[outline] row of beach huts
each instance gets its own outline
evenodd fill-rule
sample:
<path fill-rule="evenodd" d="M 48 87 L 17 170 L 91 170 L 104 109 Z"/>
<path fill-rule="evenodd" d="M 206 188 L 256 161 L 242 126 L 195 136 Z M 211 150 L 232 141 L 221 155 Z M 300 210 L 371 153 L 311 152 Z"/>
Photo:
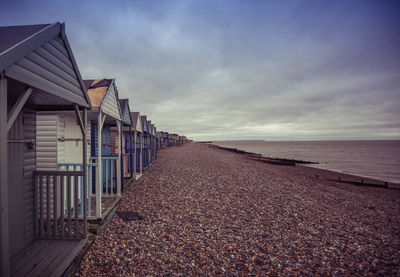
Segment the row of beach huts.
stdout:
<path fill-rule="evenodd" d="M 147 116 L 131 110 L 132 104 L 126 99 L 120 99 L 115 79 L 100 78 L 83 81 L 65 33 L 65 24 L 58 23 L 52 24 L 0 27 L 0 201 L 1 207 L 0 230 L 0 254 L 1 276 L 61 276 L 70 274 L 77 256 L 87 246 L 89 226 L 100 226 L 112 215 L 127 184 L 138 179 L 157 158 L 158 151 L 164 147 L 181 146 L 189 141 L 185 136 L 159 131 Z"/>

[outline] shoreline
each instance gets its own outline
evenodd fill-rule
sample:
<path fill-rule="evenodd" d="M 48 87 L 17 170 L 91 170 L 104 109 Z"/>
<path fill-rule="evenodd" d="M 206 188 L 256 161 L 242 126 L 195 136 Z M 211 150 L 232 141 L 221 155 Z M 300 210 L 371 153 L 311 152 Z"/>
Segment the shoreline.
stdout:
<path fill-rule="evenodd" d="M 364 186 L 369 187 L 385 188 L 394 189 L 400 189 L 400 183 L 392 182 L 366 176 L 351 174 L 333 170 L 314 167 L 315 162 L 299 160 L 279 158 L 280 157 L 264 157 L 272 160 L 281 160 L 292 161 L 296 164 L 292 166 L 303 167 L 310 177 L 311 176 L 314 175 L 317 179 L 323 176 L 329 181 L 337 183 L 346 183 L 352 185 Z M 262 156 L 261 154 L 250 152 L 243 150 L 229 147 L 225 147 L 210 143 L 201 143 L 215 148 L 234 153 L 241 155 L 258 155 Z M 282 164 L 278 166 L 290 166 L 292 165 L 288 165 Z"/>

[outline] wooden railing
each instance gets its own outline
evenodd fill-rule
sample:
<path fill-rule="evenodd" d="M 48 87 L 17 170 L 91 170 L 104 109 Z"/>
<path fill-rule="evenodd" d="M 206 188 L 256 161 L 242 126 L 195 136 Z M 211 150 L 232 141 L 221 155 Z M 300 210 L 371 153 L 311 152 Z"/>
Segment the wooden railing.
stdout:
<path fill-rule="evenodd" d="M 102 187 L 103 193 L 107 196 L 109 196 L 117 193 L 117 189 L 113 187 L 116 186 L 117 182 L 116 177 L 116 172 L 117 166 L 118 156 L 102 156 L 101 160 L 102 168 Z M 93 162 L 97 164 L 97 157 L 92 157 L 90 158 L 94 161 Z"/>
<path fill-rule="evenodd" d="M 91 189 L 92 185 L 92 179 L 95 174 L 96 169 L 97 165 L 97 162 L 88 162 L 87 165 L 87 190 L 88 208 L 87 210 L 88 216 L 92 216 L 92 208 L 91 197 L 92 193 Z M 83 167 L 82 163 L 58 163 L 58 169 L 62 171 L 76 171 L 77 169 L 82 171 Z M 78 203 L 80 204 L 82 202 L 83 196 L 83 176 L 78 178 L 78 184 Z M 83 217 L 83 205 L 78 205 L 80 206 L 80 216 Z M 76 206 L 71 207 L 74 209 L 75 207 Z"/>
<path fill-rule="evenodd" d="M 80 239 L 87 236 L 87 189 L 83 189 L 83 201 L 79 202 L 78 194 L 79 190 L 78 186 L 79 182 L 78 178 L 83 178 L 83 171 L 34 171 L 34 223 L 35 237 L 41 239 Z M 83 210 L 83 216 L 80 218 L 80 206 Z"/>

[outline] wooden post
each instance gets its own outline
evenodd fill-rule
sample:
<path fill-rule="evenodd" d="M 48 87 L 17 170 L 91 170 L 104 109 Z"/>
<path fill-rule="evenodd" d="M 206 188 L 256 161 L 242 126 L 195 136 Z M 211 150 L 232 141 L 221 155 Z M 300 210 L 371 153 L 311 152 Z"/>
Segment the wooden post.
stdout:
<path fill-rule="evenodd" d="M 83 230 L 85 239 L 87 236 L 87 227 L 88 205 L 88 201 L 90 201 L 90 192 L 88 195 L 88 170 L 87 161 L 88 163 L 87 156 L 87 110 L 85 107 L 83 110 L 83 118 L 84 132 L 82 133 L 83 137 L 83 143 L 82 147 L 83 153 L 83 197 L 84 201 L 83 203 L 84 207 L 83 216 L 83 223 L 84 227 Z"/>
<path fill-rule="evenodd" d="M 143 151 L 144 153 L 143 144 L 143 130 L 140 136 L 141 140 L 140 141 L 140 150 L 141 148 L 140 155 L 140 172 L 142 175 L 143 171 Z"/>
<path fill-rule="evenodd" d="M 124 170 L 123 153 L 123 130 L 122 132 L 123 127 L 123 123 L 121 120 L 120 125 L 121 125 L 120 128 L 121 130 L 119 136 L 119 149 L 120 157 L 119 155 L 120 163 L 121 173 L 120 177 L 121 181 L 121 189 L 123 192 L 124 188 Z"/>
<path fill-rule="evenodd" d="M 7 124 L 8 120 L 7 107 L 7 79 L 2 75 L 0 78 L 0 210 L 0 257 L 1 273 L 0 275 L 8 277 L 10 274 L 10 267 L 9 244 L 9 231 L 8 208 L 8 167 L 7 138 Z"/>
<path fill-rule="evenodd" d="M 121 196 L 121 149 L 120 145 L 121 139 L 119 141 L 118 150 L 117 170 L 117 196 Z M 121 121 L 117 121 L 118 133 L 119 137 L 121 138 L 121 129 L 122 123 Z"/>
<path fill-rule="evenodd" d="M 137 157 L 137 150 L 136 143 L 137 137 L 137 133 L 136 129 L 134 132 L 133 141 L 132 140 L 132 133 L 130 128 L 131 140 L 131 159 L 132 163 L 131 164 L 133 167 L 133 177 L 135 181 L 136 179 L 136 175 Z M 134 148 L 134 159 L 132 156 L 132 151 Z"/>
<path fill-rule="evenodd" d="M 101 218 L 102 216 L 102 186 L 103 188 L 102 179 L 102 162 L 101 158 L 102 138 L 102 134 L 103 116 L 101 111 L 99 111 L 98 118 L 98 130 L 97 134 L 98 138 L 97 155 L 97 161 L 96 182 L 96 214 L 97 218 Z"/>

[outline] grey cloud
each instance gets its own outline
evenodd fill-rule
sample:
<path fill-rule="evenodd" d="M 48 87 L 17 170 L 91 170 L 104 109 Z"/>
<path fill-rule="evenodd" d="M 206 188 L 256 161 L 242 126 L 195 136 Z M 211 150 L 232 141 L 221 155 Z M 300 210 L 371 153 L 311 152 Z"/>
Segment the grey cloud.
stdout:
<path fill-rule="evenodd" d="M 399 6 L 389 1 L 385 4 L 374 1 L 337 1 L 330 3 L 315 1 L 270 2 L 260 1 L 118 1 L 112 5 L 104 1 L 58 3 L 51 5 L 25 3 L 30 10 L 23 11 L 17 6 L 6 7 L 7 15 L 0 17 L 0 24 L 24 24 L 48 21 L 65 20 L 69 38 L 83 78 L 115 77 L 121 97 L 128 97 L 134 110 L 145 112 L 159 130 L 183 133 L 196 139 L 233 139 L 238 138 L 277 139 L 396 138 L 400 138 L 400 38 L 396 32 L 400 25 L 395 13 Z"/>

